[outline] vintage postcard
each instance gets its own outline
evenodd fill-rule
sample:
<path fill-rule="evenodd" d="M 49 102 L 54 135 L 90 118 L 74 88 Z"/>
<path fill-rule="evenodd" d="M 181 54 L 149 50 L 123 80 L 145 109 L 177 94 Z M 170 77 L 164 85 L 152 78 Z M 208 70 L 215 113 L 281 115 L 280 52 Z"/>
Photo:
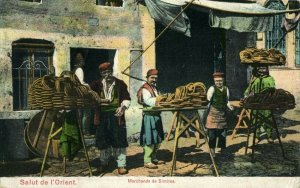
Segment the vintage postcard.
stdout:
<path fill-rule="evenodd" d="M 227 187 L 280 187 L 295 188 L 300 186 L 299 150 L 300 146 L 300 0 L 61 0 L 0 0 L 0 166 L 0 188 L 17 187 L 23 188 L 40 187 L 172 187 L 199 186 Z"/>

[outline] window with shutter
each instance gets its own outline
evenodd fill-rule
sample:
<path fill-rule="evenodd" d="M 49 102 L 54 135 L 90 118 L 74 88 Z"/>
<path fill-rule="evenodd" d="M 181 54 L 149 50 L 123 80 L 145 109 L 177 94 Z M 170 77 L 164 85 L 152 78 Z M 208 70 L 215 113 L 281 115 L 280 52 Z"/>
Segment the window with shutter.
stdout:
<path fill-rule="evenodd" d="M 274 16 L 273 26 L 273 30 L 268 32 L 266 32 L 266 47 L 267 49 L 274 48 L 276 44 L 277 44 L 284 34 L 281 28 L 281 24 L 283 19 L 283 15 L 278 15 Z M 286 54 L 285 40 L 285 36 L 277 46 L 276 49 L 278 49 L 281 53 Z"/>

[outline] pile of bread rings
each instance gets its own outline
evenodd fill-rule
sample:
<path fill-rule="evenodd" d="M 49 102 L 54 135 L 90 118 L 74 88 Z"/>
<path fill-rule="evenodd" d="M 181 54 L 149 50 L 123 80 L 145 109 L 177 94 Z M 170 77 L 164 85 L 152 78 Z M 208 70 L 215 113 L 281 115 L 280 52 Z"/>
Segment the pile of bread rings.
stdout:
<path fill-rule="evenodd" d="M 295 99 L 293 95 L 289 92 L 285 90 L 281 89 L 269 88 L 259 93 L 257 93 L 253 95 L 250 94 L 250 95 L 241 101 L 241 105 L 245 108 L 252 109 L 291 109 L 295 108 Z"/>
<path fill-rule="evenodd" d="M 253 64 L 272 65 L 282 65 L 286 64 L 286 59 L 284 55 L 278 50 L 273 48 L 268 50 L 267 49 L 247 48 L 246 49 L 240 52 L 240 59 L 242 64 Z"/>
<path fill-rule="evenodd" d="M 99 95 L 88 87 L 81 84 L 77 77 L 74 73 L 68 71 L 62 73 L 60 77 L 58 77 L 47 75 L 37 79 L 30 85 L 28 93 L 28 103 L 30 109 L 68 109 L 85 108 L 89 108 L 95 106 L 100 103 L 100 99 Z"/>
<path fill-rule="evenodd" d="M 206 89 L 205 85 L 201 82 L 196 82 L 194 83 L 190 83 L 184 86 L 180 86 L 176 88 L 175 92 L 170 94 L 158 96 L 156 102 L 156 107 L 159 108 L 167 108 L 171 107 L 175 108 L 192 107 L 199 107 L 207 105 L 206 93 Z"/>

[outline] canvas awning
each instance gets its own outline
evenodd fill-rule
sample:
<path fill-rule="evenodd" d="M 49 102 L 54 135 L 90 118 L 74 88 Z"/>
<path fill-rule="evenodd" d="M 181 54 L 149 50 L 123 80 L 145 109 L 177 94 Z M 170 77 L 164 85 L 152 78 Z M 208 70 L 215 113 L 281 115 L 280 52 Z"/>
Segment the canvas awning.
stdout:
<path fill-rule="evenodd" d="M 202 11 L 209 13 L 209 22 L 211 27 L 229 29 L 234 30 L 240 32 L 264 32 L 273 30 L 273 16 L 275 15 L 294 12 L 300 12 L 300 9 L 286 10 L 283 4 L 279 3 L 279 1 L 273 1 L 269 3 L 269 7 L 264 7 L 263 5 L 256 3 L 248 3 L 230 2 L 207 0 L 145 0 L 146 4 L 151 16 L 157 21 L 165 25 L 171 21 L 180 11 L 181 7 L 183 7 L 188 4 L 194 5 L 194 7 L 198 7 Z M 181 17 L 180 17 L 171 25 L 171 29 L 181 32 L 190 37 L 190 27 L 188 18 L 184 12 L 183 12 Z"/>
<path fill-rule="evenodd" d="M 208 9 L 214 10 L 217 11 L 221 11 L 225 13 L 233 13 L 247 15 L 251 16 L 252 15 L 273 15 L 286 13 L 293 12 L 300 12 L 300 9 L 288 10 L 277 10 L 266 8 L 263 6 L 259 4 L 255 3 L 247 3 L 227 2 L 220 1 L 204 0 L 196 0 L 191 4 L 198 6 Z M 160 0 L 166 3 L 172 4 L 174 5 L 183 6 L 192 1 L 190 0 Z"/>

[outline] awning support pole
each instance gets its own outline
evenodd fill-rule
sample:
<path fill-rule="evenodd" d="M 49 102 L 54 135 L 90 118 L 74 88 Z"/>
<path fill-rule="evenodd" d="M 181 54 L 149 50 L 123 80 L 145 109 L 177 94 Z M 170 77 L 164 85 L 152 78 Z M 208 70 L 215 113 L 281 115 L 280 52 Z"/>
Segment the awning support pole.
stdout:
<path fill-rule="evenodd" d="M 121 72 L 123 74 L 129 76 L 129 77 L 137 80 L 144 81 L 143 79 L 132 76 L 129 74 L 125 73 L 143 54 L 151 47 L 164 32 L 169 28 L 182 13 L 196 0 L 191 0 L 176 16 L 164 29 L 164 30 L 160 32 L 158 36 L 154 39 L 154 41 L 150 43 L 151 44 L 147 46 L 143 52 L 142 50 L 142 53 L 135 59 L 133 60 L 135 61 L 130 62 L 130 65 Z"/>

